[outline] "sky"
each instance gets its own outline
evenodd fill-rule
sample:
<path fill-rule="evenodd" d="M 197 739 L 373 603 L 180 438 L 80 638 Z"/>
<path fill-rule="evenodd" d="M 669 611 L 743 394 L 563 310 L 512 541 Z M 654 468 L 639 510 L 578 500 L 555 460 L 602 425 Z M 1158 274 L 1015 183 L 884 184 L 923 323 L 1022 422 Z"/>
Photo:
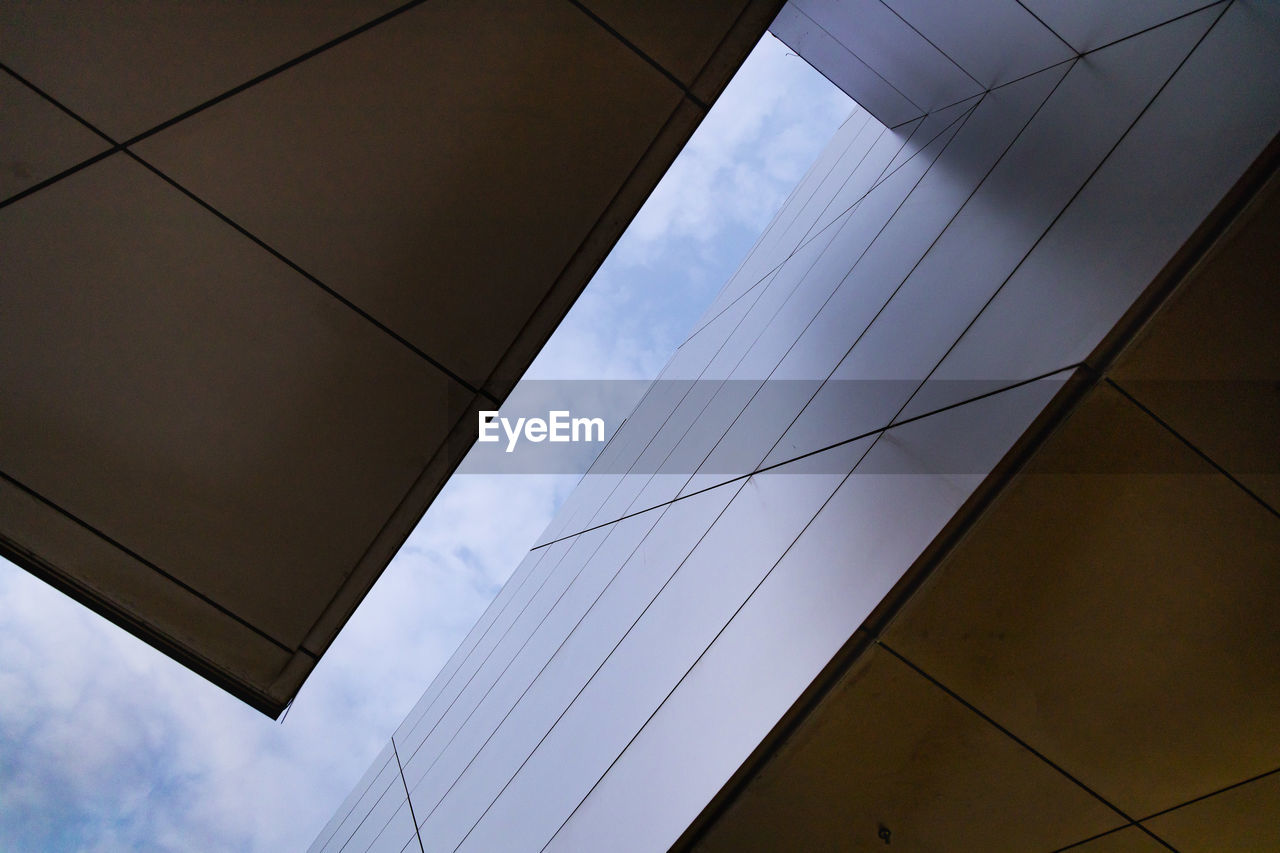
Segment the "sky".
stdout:
<path fill-rule="evenodd" d="M 0 851 L 277 851 L 306 849 L 547 524 L 578 478 L 570 475 L 467 474 L 453 477 L 304 685 L 283 723 L 272 721 L 10 563 L 0 559 Z M 542 379 L 648 379 L 656 375 L 853 106 L 847 98 L 771 36 L 766 36 L 730 84 L 526 375 Z"/>

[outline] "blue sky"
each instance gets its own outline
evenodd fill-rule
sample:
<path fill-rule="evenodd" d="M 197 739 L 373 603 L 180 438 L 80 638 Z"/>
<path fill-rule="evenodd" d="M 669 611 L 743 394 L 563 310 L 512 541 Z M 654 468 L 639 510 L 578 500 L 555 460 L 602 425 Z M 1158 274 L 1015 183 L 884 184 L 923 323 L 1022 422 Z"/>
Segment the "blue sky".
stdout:
<path fill-rule="evenodd" d="M 311 842 L 550 519 L 577 479 L 566 475 L 475 475 L 454 476 L 304 686 L 283 724 L 273 722 L 11 564 L 0 559 L 0 850 L 302 850 Z M 640 379 L 655 376 L 852 107 L 851 101 L 768 35 L 752 54 L 534 364 L 529 375 L 541 378 Z"/>

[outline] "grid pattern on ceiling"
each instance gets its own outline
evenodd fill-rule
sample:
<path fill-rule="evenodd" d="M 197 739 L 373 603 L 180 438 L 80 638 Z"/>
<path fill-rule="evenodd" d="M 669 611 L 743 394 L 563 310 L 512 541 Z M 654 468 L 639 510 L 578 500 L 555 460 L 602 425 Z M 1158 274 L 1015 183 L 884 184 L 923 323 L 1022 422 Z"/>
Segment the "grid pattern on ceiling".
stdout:
<path fill-rule="evenodd" d="M 210 49 L 227 48 L 231 58 L 165 55 L 166 45 L 143 44 L 199 79 L 175 81 L 168 89 L 200 93 L 177 108 L 157 68 L 134 70 L 118 44 L 104 47 L 87 36 L 86 63 L 128 71 L 97 110 L 100 80 L 68 81 L 57 66 L 76 66 L 72 56 L 44 66 L 38 40 L 49 35 L 48 20 L 16 4 L 0 44 L 0 93 L 31 138 L 9 137 L 18 159 L 0 181 L 0 215 L 22 218 L 30 205 L 82 180 L 122 161 L 158 180 L 261 253 L 260 267 L 275 265 L 331 303 L 324 311 L 348 314 L 347 328 L 360 325 L 419 363 L 433 388 L 450 388 L 446 395 L 472 401 L 461 409 L 451 402 L 447 424 L 424 426 L 417 445 L 403 451 L 418 460 L 412 478 L 385 482 L 394 516 L 356 534 L 367 548 L 356 569 L 339 565 L 331 573 L 348 587 L 357 571 L 371 584 L 367 562 L 385 562 L 466 448 L 460 437 L 469 411 L 496 405 L 563 312 L 601 257 L 747 51 L 746 33 L 765 27 L 771 4 L 731 2 L 686 10 L 683 30 L 645 30 L 648 22 L 626 10 L 568 0 L 506 6 L 504 12 L 555 18 L 562 29 L 586 32 L 599 61 L 621 74 L 617 86 L 653 90 L 617 110 L 640 115 L 614 121 L 598 108 L 587 113 L 606 116 L 595 133 L 632 134 L 610 154 L 618 164 L 597 169 L 583 187 L 576 221 L 561 229 L 574 241 L 550 253 L 554 266 L 531 274 L 529 294 L 489 329 L 477 329 L 459 339 L 493 338 L 492 350 L 465 359 L 425 341 L 421 329 L 405 330 L 401 317 L 369 302 L 253 219 L 210 195 L 222 187 L 192 181 L 174 171 L 170 139 L 188 143 L 191 128 L 327 63 L 374 38 L 389 38 L 425 13 L 446 13 L 451 5 L 417 0 L 392 7 L 384 0 L 367 0 L 292 20 L 288 11 L 268 10 L 262 36 L 233 17 L 208 19 Z M 342 614 L 310 614 L 312 630 L 265 623 L 182 566 L 171 566 L 170 555 L 152 553 L 150 543 L 81 508 L 20 472 L 0 471 L 3 482 L 37 505 L 146 570 L 273 649 L 314 663 L 346 616 Z M 207 654 L 137 616 L 102 601 L 94 586 L 45 572 L 37 572 L 117 622 L 261 708 L 278 714 L 281 700 L 263 695 L 261 682 L 246 691 L 215 653 Z M 155 25 L 173 33 L 173 19 L 191 7 L 153 9 Z M 18 542 L 9 542 L 5 550 L 23 565 L 45 567 Z M 123 22 L 129 41 L 153 21 Z M 589 107 L 564 98 L 564 111 Z M 340 608 L 354 607 L 363 589 Z M 248 68 L 248 79 L 226 85 Z M 56 21 L 53 30 L 78 22 Z M 215 70 L 200 78 L 204 64 Z M 549 197 L 571 199 L 571 191 Z M 485 309 L 496 319 L 498 305 Z M 372 546 L 367 539 L 382 526 Z"/>

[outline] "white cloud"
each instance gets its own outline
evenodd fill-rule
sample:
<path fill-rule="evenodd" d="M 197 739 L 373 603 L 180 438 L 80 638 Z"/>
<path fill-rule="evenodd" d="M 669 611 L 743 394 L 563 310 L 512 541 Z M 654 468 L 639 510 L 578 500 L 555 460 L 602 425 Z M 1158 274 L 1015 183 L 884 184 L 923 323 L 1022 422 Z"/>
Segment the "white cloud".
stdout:
<path fill-rule="evenodd" d="M 643 263 L 654 243 L 671 238 L 712 241 L 725 229 L 738 224 L 758 233 L 840 123 L 851 111 L 853 102 L 816 74 L 806 63 L 771 36 L 766 36 L 737 74 L 630 228 L 631 239 L 620 246 L 627 261 Z"/>
<path fill-rule="evenodd" d="M 567 477 L 542 477 L 459 477 L 452 481 L 317 668 L 282 725 L 269 720 L 12 565 L 0 566 L 0 742 L 5 760 L 0 776 L 0 849 L 284 850 L 307 846 L 525 553 L 571 484 Z"/>

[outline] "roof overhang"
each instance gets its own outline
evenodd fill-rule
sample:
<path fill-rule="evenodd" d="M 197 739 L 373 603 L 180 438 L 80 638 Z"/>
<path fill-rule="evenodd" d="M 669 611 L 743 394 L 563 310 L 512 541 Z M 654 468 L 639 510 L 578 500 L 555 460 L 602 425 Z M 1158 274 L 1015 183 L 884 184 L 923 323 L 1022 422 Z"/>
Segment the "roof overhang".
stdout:
<path fill-rule="evenodd" d="M 264 712 L 280 714 L 474 441 L 474 413 L 505 398 L 780 7 L 775 0 L 637 4 L 551 1 L 362 3 L 236 9 L 213 3 L 88 5 L 72 14 L 47 4 L 10 3 L 0 13 L 0 258 L 0 552 Z"/>

